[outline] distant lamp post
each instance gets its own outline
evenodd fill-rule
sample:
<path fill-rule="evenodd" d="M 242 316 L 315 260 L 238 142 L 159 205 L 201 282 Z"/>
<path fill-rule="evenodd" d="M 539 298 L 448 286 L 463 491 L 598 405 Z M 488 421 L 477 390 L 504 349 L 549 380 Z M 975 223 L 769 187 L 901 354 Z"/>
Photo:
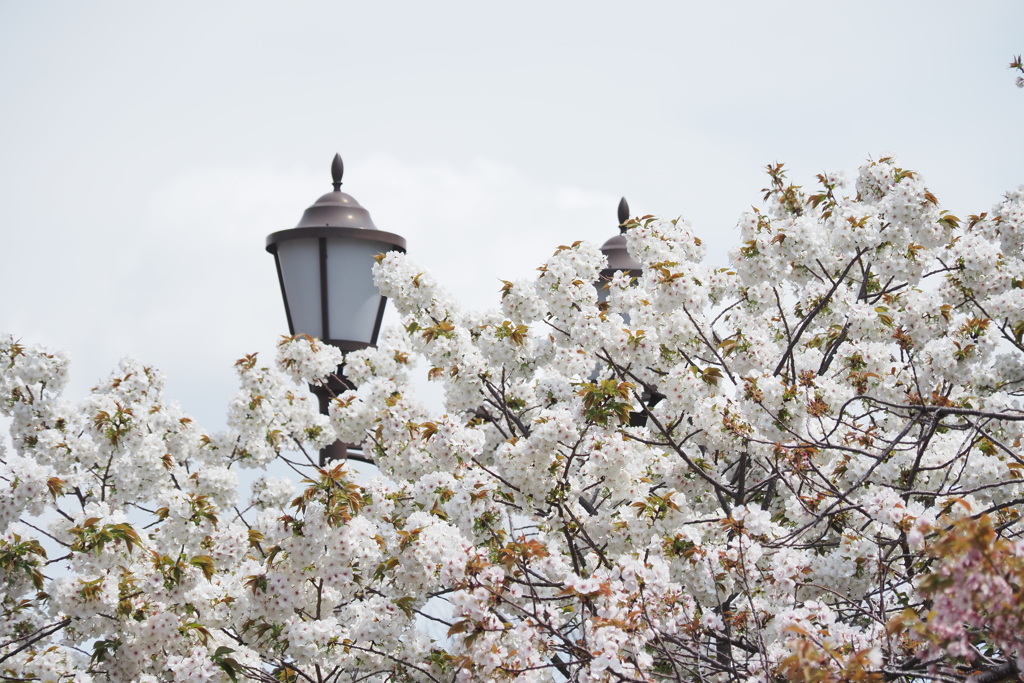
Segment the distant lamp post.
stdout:
<path fill-rule="evenodd" d="M 619 234 L 607 240 L 601 250 L 608 260 L 608 267 L 601 271 L 598 287 L 598 296 L 601 303 L 607 301 L 609 295 L 608 282 L 620 272 L 627 271 L 635 278 L 642 275 L 642 266 L 628 253 L 625 236 L 626 224 L 629 219 L 630 210 L 626 198 L 622 197 L 618 206 Z M 653 407 L 664 398 L 649 387 L 645 386 L 640 397 L 648 410 Z M 641 427 L 646 424 L 646 412 L 630 412 L 630 426 Z M 628 314 L 623 314 L 624 321 L 628 326 L 630 322 Z M 597 377 L 596 372 L 592 377 L 591 382 Z"/>
<path fill-rule="evenodd" d="M 274 255 L 290 332 L 294 335 L 305 334 L 319 339 L 347 352 L 375 345 L 379 334 L 386 302 L 373 283 L 372 268 L 375 254 L 391 251 L 406 251 L 405 239 L 395 234 L 378 230 L 367 211 L 351 196 L 340 190 L 344 168 L 340 155 L 336 154 L 331 165 L 333 191 L 323 195 L 306 210 L 295 228 L 274 232 L 267 237 L 266 250 Z M 325 415 L 331 398 L 351 386 L 338 367 L 338 379 L 324 387 L 312 387 L 320 400 L 320 409 Z M 339 442 L 321 450 L 321 466 L 331 459 L 347 457 L 348 445 Z"/>
<path fill-rule="evenodd" d="M 619 271 L 629 271 L 634 277 L 638 277 L 642 271 L 642 267 L 628 252 L 624 235 L 626 230 L 625 225 L 629 219 L 630 210 L 626 198 L 622 197 L 618 206 L 618 217 L 620 234 L 608 239 L 600 249 L 608 260 L 608 267 L 601 271 L 601 277 L 598 288 L 599 301 L 603 303 L 608 298 L 609 292 L 607 284 Z"/>

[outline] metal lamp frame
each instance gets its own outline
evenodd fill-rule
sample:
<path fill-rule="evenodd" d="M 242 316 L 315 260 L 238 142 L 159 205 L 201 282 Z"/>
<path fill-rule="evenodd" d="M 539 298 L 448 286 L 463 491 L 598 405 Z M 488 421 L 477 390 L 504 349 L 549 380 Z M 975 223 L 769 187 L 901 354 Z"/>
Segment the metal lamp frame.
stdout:
<path fill-rule="evenodd" d="M 321 329 L 326 335 L 330 329 L 330 304 L 328 295 L 327 240 L 334 238 L 347 238 L 387 244 L 392 248 L 388 251 L 406 252 L 406 242 L 404 238 L 393 233 L 367 228 L 322 226 L 324 227 L 300 227 L 279 231 L 271 234 L 267 237 L 266 250 L 274 255 L 278 278 L 284 300 L 286 315 L 291 334 L 296 334 L 278 252 L 278 245 L 286 241 L 300 239 L 317 239 L 319 252 L 319 277 L 321 312 Z M 376 344 L 380 330 L 387 299 L 381 297 L 370 342 L 325 338 L 321 340 L 346 352 L 359 350 Z"/>

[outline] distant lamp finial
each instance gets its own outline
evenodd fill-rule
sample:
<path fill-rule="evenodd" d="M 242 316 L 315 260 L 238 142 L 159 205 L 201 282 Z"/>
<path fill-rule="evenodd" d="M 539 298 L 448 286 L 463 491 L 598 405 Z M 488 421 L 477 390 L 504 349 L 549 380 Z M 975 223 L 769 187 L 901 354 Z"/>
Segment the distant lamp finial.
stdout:
<path fill-rule="evenodd" d="M 336 154 L 333 159 L 331 167 L 332 180 L 334 189 L 334 191 L 338 192 L 342 183 L 342 179 L 344 171 L 344 165 L 340 154 Z"/>
<path fill-rule="evenodd" d="M 625 197 L 622 197 L 618 206 L 618 217 L 620 230 L 623 234 L 625 231 L 624 224 L 629 220 L 630 214 L 629 206 Z"/>

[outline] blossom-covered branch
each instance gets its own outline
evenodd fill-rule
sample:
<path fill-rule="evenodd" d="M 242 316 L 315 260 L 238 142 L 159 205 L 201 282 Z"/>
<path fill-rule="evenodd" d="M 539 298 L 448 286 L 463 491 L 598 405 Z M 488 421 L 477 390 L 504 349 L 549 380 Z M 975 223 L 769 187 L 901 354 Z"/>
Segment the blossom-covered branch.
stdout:
<path fill-rule="evenodd" d="M 159 372 L 128 360 L 77 406 L 61 398 L 68 359 L 9 337 L 0 338 L 0 408 L 10 420 L 10 452 L 0 453 L 0 579 L 3 585 L 0 667 L 13 680 L 463 681 L 998 680 L 1021 671 L 1024 471 L 1024 188 L 1011 191 L 989 211 L 961 219 L 944 210 L 918 174 L 885 157 L 865 164 L 852 184 L 838 174 L 822 174 L 813 193 L 791 183 L 782 164 L 769 165 L 763 205 L 741 216 L 729 268 L 705 263 L 702 239 L 686 220 L 634 219 L 627 224 L 626 243 L 643 270 L 601 281 L 604 256 L 584 241 L 558 247 L 533 279 L 504 283 L 496 310 L 466 313 L 407 255 L 381 256 L 375 279 L 403 318 L 377 345 L 343 358 L 349 386 L 322 415 L 302 384 L 321 384 L 342 360 L 337 350 L 304 336 L 282 340 L 275 364 L 248 355 L 236 364 L 241 384 L 224 433 L 205 433 L 163 397 Z M 337 440 L 358 445 L 379 474 L 361 481 L 343 462 L 318 468 L 315 451 Z M 415 398 L 419 372 L 444 387 L 444 406 L 427 406 Z M 239 471 L 255 470 L 254 484 L 241 491 Z"/>

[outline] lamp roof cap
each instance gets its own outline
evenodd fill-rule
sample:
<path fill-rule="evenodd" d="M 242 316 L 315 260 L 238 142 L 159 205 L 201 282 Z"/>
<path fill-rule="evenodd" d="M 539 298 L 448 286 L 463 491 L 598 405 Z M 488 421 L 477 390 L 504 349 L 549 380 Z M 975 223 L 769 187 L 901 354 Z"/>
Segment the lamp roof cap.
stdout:
<path fill-rule="evenodd" d="M 323 195 L 311 206 L 305 210 L 296 228 L 327 227 L 359 228 L 373 230 L 378 229 L 366 209 L 362 207 L 356 199 L 340 190 L 345 167 L 339 153 L 332 160 L 331 173 L 334 190 Z"/>

